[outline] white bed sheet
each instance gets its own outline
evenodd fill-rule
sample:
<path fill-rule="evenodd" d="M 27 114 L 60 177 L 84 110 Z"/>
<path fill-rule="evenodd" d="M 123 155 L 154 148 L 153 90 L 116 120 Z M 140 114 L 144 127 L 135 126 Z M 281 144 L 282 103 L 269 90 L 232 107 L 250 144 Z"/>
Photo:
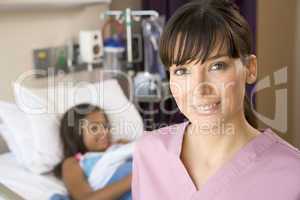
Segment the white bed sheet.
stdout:
<path fill-rule="evenodd" d="M 1 183 L 25 199 L 32 200 L 47 200 L 55 193 L 66 194 L 66 189 L 63 182 L 55 178 L 53 174 L 41 175 L 37 175 L 30 172 L 18 164 L 14 156 L 11 152 L 0 154 L 0 183 Z"/>

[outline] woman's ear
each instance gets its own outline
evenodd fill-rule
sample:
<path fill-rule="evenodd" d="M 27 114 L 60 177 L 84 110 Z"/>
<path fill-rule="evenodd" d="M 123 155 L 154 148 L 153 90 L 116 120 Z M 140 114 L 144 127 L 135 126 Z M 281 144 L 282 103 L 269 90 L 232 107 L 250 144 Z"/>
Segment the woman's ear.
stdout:
<path fill-rule="evenodd" d="M 257 79 L 257 59 L 255 55 L 251 55 L 247 57 L 246 68 L 246 83 L 249 84 L 253 84 Z"/>

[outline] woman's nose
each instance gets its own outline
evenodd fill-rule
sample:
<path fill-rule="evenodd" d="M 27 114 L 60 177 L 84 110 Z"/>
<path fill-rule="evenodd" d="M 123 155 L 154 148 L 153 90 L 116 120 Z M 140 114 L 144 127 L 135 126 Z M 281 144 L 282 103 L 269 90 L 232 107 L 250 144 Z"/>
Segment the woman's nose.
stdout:
<path fill-rule="evenodd" d="M 198 66 L 196 68 L 195 66 L 193 70 L 192 68 L 192 79 L 194 84 L 197 85 L 200 83 L 201 83 L 205 82 L 207 78 L 206 79 L 206 75 L 203 68 L 202 70 L 202 67 Z"/>
<path fill-rule="evenodd" d="M 199 95 L 203 96 L 208 95 L 213 93 L 213 86 L 209 85 L 212 83 L 203 82 L 205 83 L 200 84 L 202 85 L 198 87 L 197 91 L 199 94 Z"/>
<path fill-rule="evenodd" d="M 201 96 L 210 95 L 214 93 L 215 92 L 214 89 L 217 88 L 213 84 L 207 77 L 204 71 L 198 70 L 197 71 L 193 77 L 192 85 L 193 91 L 194 94 L 201 95 Z"/>
<path fill-rule="evenodd" d="M 196 74 L 195 72 L 193 76 L 192 87 L 193 91 L 193 95 L 201 96 L 216 95 L 218 92 L 218 88 L 215 82 L 211 81 L 207 75 L 204 70 L 198 69 Z"/>

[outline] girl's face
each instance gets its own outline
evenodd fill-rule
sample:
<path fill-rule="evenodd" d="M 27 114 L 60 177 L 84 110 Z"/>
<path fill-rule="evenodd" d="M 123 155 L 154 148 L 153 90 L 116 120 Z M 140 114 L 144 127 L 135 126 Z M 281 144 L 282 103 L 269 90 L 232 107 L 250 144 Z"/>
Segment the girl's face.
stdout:
<path fill-rule="evenodd" d="M 86 147 L 89 151 L 97 152 L 100 151 L 104 151 L 110 146 L 111 142 L 108 120 L 106 118 L 103 113 L 99 112 L 91 112 L 86 118 L 82 125 L 84 125 L 83 130 L 83 137 L 84 143 Z"/>
<path fill-rule="evenodd" d="M 235 116 L 243 113 L 243 100 L 245 93 L 245 84 L 247 80 L 247 76 L 250 76 L 249 70 L 245 67 L 240 59 L 234 59 L 222 54 L 213 54 L 203 64 L 194 62 L 181 66 L 172 65 L 169 70 L 170 72 L 170 89 L 180 110 L 190 121 L 195 123 L 200 122 L 202 129 L 210 129 L 221 123 L 226 122 Z M 251 65 L 256 74 L 256 59 L 254 55 L 252 58 Z M 254 81 L 249 79 L 249 83 Z"/>

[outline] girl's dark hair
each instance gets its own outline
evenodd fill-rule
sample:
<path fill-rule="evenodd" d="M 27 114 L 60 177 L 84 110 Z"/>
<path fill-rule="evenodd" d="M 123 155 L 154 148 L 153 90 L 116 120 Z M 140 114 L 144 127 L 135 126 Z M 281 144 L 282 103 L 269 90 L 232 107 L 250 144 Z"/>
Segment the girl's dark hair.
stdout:
<path fill-rule="evenodd" d="M 240 15 L 238 7 L 231 0 L 196 0 L 184 5 L 177 10 L 167 23 L 162 34 L 160 42 L 160 55 L 162 63 L 168 67 L 175 65 L 177 66 L 191 63 L 195 61 L 203 63 L 211 56 L 212 52 L 217 49 L 218 51 L 225 50 L 227 55 L 232 58 L 241 58 L 242 62 L 245 63 L 247 57 L 252 53 L 251 33 L 249 25 L 244 18 Z M 253 127 L 257 127 L 256 120 L 252 111 L 251 111 L 249 98 L 245 94 L 244 103 L 245 114 L 247 120 Z"/>
<path fill-rule="evenodd" d="M 81 120 L 85 119 L 90 113 L 97 112 L 102 112 L 107 120 L 108 119 L 103 110 L 97 106 L 86 103 L 82 103 L 84 104 L 79 104 L 69 109 L 63 116 L 61 120 L 60 127 L 60 139 L 62 143 L 63 151 L 63 158 L 62 162 L 57 165 L 54 169 L 54 173 L 56 177 L 61 178 L 62 176 L 62 164 L 65 159 L 73 156 L 79 153 L 85 154 L 88 150 L 84 144 L 81 124 Z"/>

